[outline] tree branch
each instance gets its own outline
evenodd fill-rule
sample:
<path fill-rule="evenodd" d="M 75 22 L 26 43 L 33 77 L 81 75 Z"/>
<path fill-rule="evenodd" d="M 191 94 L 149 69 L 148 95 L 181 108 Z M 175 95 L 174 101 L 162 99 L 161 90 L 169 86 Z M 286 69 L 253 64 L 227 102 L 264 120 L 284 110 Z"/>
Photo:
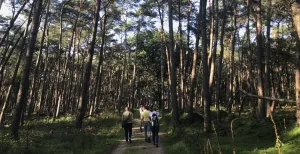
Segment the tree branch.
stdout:
<path fill-rule="evenodd" d="M 296 101 L 292 100 L 278 98 L 268 97 L 263 96 L 259 96 L 249 93 L 242 89 L 237 89 L 245 95 L 247 96 L 245 97 L 250 97 L 259 99 L 263 99 L 268 100 L 281 102 L 292 103 L 296 103 Z"/>

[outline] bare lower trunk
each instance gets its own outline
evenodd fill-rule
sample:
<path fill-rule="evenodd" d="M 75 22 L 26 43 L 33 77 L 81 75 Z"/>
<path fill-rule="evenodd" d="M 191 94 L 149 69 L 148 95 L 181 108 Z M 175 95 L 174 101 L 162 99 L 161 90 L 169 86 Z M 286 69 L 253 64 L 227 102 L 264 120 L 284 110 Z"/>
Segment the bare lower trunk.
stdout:
<path fill-rule="evenodd" d="M 293 20 L 298 37 L 296 38 L 297 42 L 296 49 L 296 55 L 295 60 L 296 58 L 295 67 L 295 81 L 296 83 L 295 88 L 296 96 L 296 100 L 297 112 L 296 110 L 297 124 L 299 128 L 300 126 L 300 0 L 296 0 L 292 6 Z"/>

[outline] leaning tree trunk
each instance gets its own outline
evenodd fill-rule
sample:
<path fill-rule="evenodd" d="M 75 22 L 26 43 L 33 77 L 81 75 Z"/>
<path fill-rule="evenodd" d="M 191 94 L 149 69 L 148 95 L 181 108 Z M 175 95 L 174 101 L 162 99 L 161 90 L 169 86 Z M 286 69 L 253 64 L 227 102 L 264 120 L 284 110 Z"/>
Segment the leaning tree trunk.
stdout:
<path fill-rule="evenodd" d="M 295 71 L 295 78 L 296 86 L 295 84 L 296 99 L 297 105 L 296 103 L 297 109 L 296 114 L 297 120 L 297 124 L 299 128 L 300 126 L 300 0 L 296 0 L 292 6 L 292 11 L 293 21 L 295 25 L 296 33 L 297 31 L 297 36 L 296 41 L 297 39 L 296 53 Z"/>
<path fill-rule="evenodd" d="M 170 40 L 169 47 L 170 51 L 171 67 L 171 95 L 172 113 L 172 119 L 173 129 L 175 130 L 179 122 L 178 106 L 177 102 L 177 98 L 176 83 L 177 85 L 176 76 L 176 59 L 174 49 L 174 45 L 173 26 L 173 4 L 172 0 L 168 0 L 168 4 L 169 12 L 168 17 L 169 15 L 169 42 Z"/>
<path fill-rule="evenodd" d="M 94 48 L 96 41 L 98 24 L 99 18 L 99 14 L 100 10 L 101 0 L 97 0 L 96 7 L 95 15 L 94 20 L 94 24 L 92 36 L 92 40 L 91 40 L 88 52 L 89 55 L 87 65 L 86 63 L 85 70 L 83 83 L 82 92 L 82 97 L 78 107 L 77 117 L 76 118 L 76 127 L 78 128 L 82 128 L 82 124 L 84 116 L 87 106 L 89 100 L 88 96 L 89 88 L 90 77 L 91 73 L 93 56 L 94 52 Z"/>
<path fill-rule="evenodd" d="M 12 124 L 12 134 L 16 140 L 19 138 L 18 133 L 19 129 L 19 125 L 23 108 L 26 103 L 27 97 L 28 96 L 29 82 L 30 69 L 32 64 L 32 60 L 38 32 L 40 22 L 39 22 L 41 11 L 42 13 L 42 6 L 43 0 L 37 0 L 35 5 L 31 7 L 36 7 L 34 10 L 33 21 L 33 25 L 31 31 L 31 38 L 28 45 L 25 58 L 22 76 L 21 85 L 21 86 L 18 93 L 18 98 L 17 98 L 15 111 L 14 118 Z"/>
<path fill-rule="evenodd" d="M 36 82 L 39 69 L 41 61 L 42 54 L 44 41 L 45 40 L 45 36 L 48 22 L 50 0 L 48 0 L 47 5 L 47 10 L 45 19 L 43 27 L 43 32 L 41 40 L 41 47 L 40 47 L 38 56 L 37 61 L 35 68 L 35 70 L 32 83 L 30 95 L 28 111 L 28 119 L 32 118 L 31 117 L 31 114 L 33 110 L 33 101 L 36 91 L 37 91 L 36 86 Z"/>

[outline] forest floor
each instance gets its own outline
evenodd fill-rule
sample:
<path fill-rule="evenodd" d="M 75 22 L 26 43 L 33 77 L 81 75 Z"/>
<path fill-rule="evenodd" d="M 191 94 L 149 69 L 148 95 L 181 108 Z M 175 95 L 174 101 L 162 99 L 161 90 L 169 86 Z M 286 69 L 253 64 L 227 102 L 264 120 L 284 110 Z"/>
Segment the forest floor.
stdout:
<path fill-rule="evenodd" d="M 135 119 L 133 125 L 132 143 L 131 144 L 126 142 L 125 140 L 120 140 L 119 146 L 114 150 L 112 154 L 153 154 L 153 153 L 158 154 L 164 154 L 162 144 L 159 143 L 159 147 L 155 147 L 151 141 L 151 143 L 145 142 L 144 137 L 144 132 L 140 132 L 140 126 L 139 119 Z M 159 135 L 160 138 L 159 139 L 165 135 L 165 133 L 164 132 L 160 132 Z"/>

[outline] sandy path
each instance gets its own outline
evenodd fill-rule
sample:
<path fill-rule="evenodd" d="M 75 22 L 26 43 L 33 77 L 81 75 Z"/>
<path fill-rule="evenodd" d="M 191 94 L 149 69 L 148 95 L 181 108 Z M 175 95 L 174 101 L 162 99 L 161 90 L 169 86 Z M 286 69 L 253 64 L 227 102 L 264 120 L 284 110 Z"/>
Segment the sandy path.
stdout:
<path fill-rule="evenodd" d="M 155 154 L 163 154 L 163 149 L 161 144 L 159 142 L 159 147 L 155 147 L 152 143 L 145 142 L 144 137 L 144 132 L 141 133 L 140 131 L 139 124 L 139 120 L 135 119 L 134 121 L 132 139 L 133 144 L 126 143 L 126 141 L 125 140 L 121 140 L 119 146 L 114 150 L 112 154 Z M 164 133 L 160 132 L 158 137 L 162 137 L 163 134 L 164 136 Z"/>

